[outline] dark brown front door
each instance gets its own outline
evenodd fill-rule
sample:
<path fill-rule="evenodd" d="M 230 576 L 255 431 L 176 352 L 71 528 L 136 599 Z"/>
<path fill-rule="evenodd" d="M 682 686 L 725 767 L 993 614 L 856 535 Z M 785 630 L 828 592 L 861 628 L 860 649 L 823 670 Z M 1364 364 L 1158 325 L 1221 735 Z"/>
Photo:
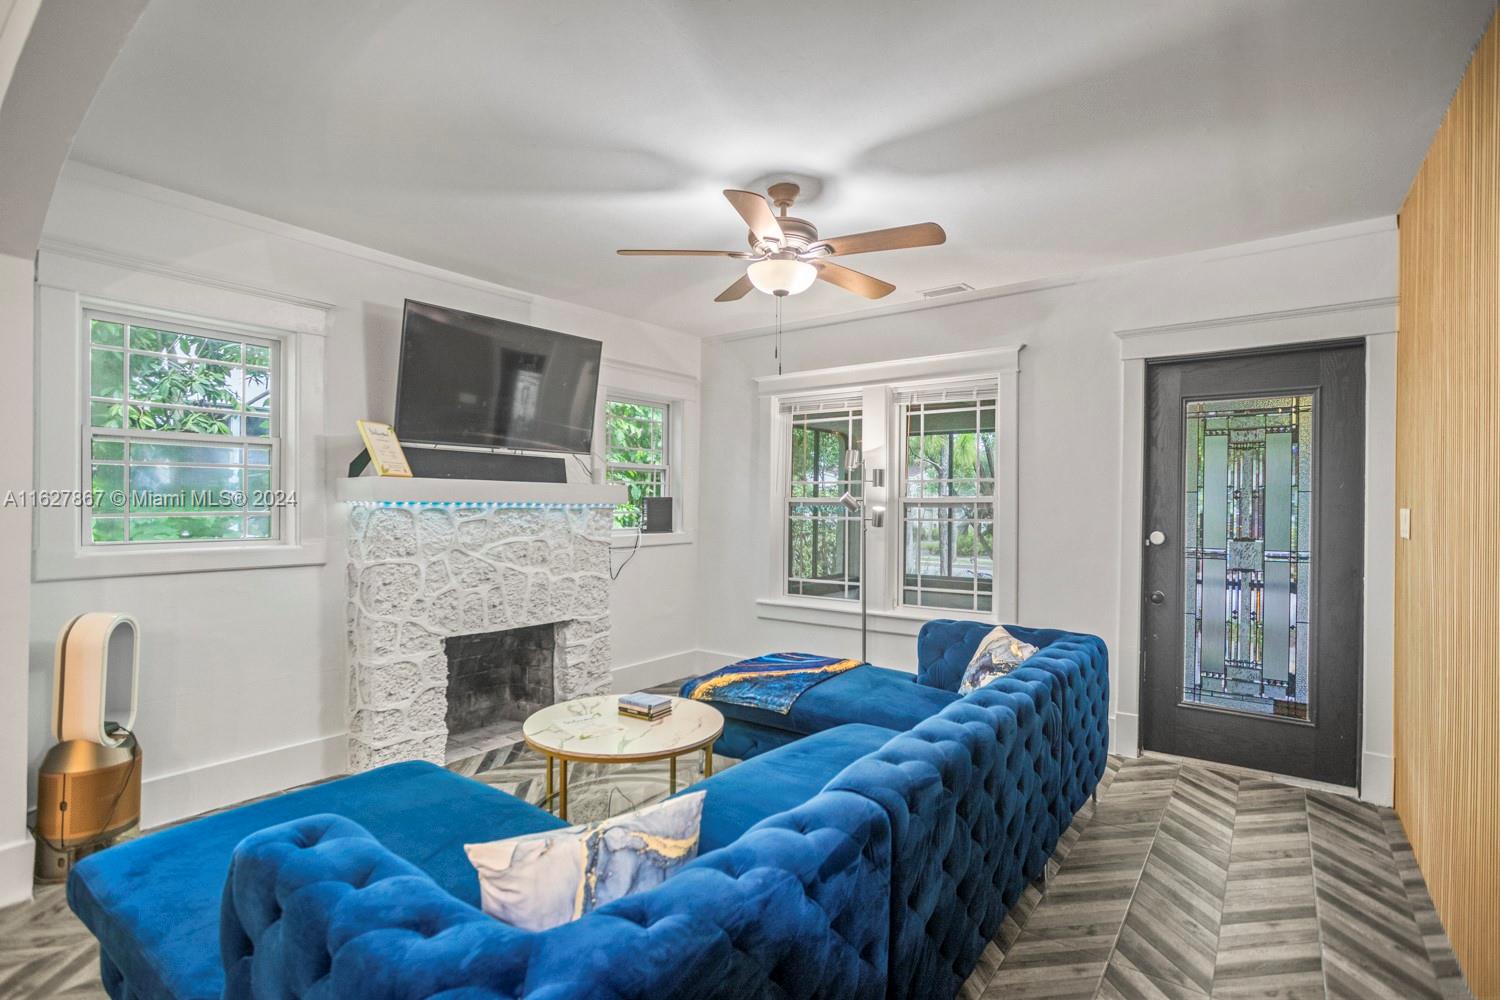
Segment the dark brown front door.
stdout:
<path fill-rule="evenodd" d="M 1364 344 L 1354 343 L 1156 363 L 1148 366 L 1142 626 L 1142 746 L 1149 749 L 1351 786 L 1357 785 L 1362 636 L 1364 465 Z"/>

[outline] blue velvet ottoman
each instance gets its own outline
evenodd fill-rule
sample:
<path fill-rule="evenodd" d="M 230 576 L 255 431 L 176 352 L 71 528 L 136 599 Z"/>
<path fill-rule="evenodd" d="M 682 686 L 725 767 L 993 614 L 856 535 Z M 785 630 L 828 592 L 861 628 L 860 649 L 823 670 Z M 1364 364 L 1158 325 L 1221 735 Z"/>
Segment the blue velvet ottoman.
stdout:
<path fill-rule="evenodd" d="M 262 829 L 320 813 L 336 813 L 366 828 L 385 848 L 416 866 L 451 896 L 474 907 L 480 903 L 477 877 L 463 850 L 463 844 L 563 827 L 563 821 L 506 793 L 428 763 L 410 762 L 307 788 L 143 836 L 88 857 L 78 864 L 67 884 L 68 903 L 101 944 L 101 977 L 113 996 L 218 1000 L 225 984 L 220 954 L 220 901 L 234 848 L 246 837 Z"/>

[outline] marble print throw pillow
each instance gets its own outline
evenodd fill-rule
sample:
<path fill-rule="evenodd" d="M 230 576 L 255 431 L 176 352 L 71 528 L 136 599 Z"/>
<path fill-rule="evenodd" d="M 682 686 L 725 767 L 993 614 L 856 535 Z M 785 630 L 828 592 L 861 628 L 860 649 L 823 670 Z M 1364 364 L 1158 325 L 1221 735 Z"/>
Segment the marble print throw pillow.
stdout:
<path fill-rule="evenodd" d="M 610 901 L 657 886 L 696 857 L 704 793 L 698 792 L 676 797 L 609 820 L 464 847 L 479 876 L 482 908 L 485 913 L 523 930 L 540 931 L 567 923 Z"/>
<path fill-rule="evenodd" d="M 964 695 L 984 686 L 1001 676 L 1009 673 L 1037 651 L 1037 647 L 1012 636 L 1004 626 L 996 626 L 981 642 L 966 669 L 957 693 Z"/>

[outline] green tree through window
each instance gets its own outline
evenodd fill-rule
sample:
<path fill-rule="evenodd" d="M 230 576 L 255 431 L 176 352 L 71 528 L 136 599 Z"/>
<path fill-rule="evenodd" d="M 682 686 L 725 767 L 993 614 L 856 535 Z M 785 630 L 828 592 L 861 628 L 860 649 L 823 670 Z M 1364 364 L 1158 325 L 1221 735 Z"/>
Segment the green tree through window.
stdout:
<path fill-rule="evenodd" d="M 606 441 L 606 481 L 627 485 L 627 502 L 615 507 L 615 528 L 636 529 L 642 524 L 644 499 L 670 495 L 668 434 L 670 409 L 669 404 L 616 398 L 609 398 L 605 407 Z"/>

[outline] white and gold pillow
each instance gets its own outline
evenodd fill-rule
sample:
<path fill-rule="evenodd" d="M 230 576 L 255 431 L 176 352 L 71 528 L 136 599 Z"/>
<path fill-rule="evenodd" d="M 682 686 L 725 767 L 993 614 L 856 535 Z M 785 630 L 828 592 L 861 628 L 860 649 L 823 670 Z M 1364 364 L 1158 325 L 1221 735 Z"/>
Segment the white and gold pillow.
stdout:
<path fill-rule="evenodd" d="M 1012 636 L 1004 626 L 996 626 L 981 642 L 966 669 L 958 690 L 959 695 L 965 695 L 1011 672 L 1037 651 L 1037 647 Z"/>
<path fill-rule="evenodd" d="M 659 885 L 696 857 L 704 793 L 699 792 L 676 797 L 609 820 L 464 847 L 479 876 L 483 912 L 523 930 L 540 931 L 567 923 L 611 901 Z"/>

